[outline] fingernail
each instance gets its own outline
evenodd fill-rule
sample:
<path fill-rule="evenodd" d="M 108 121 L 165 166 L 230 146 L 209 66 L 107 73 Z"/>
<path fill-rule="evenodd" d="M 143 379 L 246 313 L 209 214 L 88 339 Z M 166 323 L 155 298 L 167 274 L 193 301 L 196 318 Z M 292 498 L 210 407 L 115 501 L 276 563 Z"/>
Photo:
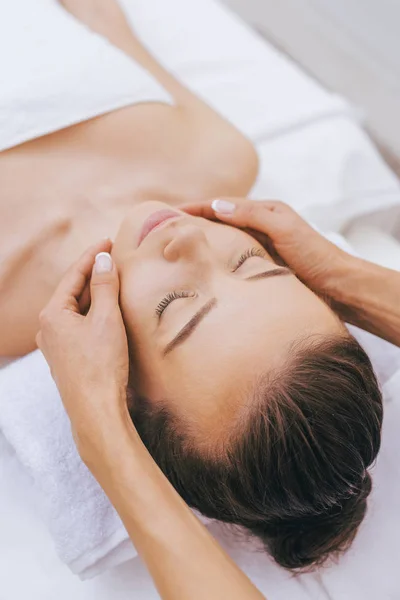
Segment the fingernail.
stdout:
<path fill-rule="evenodd" d="M 212 201 L 212 207 L 215 212 L 222 214 L 229 215 L 234 213 L 236 207 L 234 203 L 224 200 L 217 200 L 219 199 Z"/>
<path fill-rule="evenodd" d="M 95 262 L 95 273 L 100 274 L 112 271 L 113 265 L 112 257 L 109 253 L 101 252 L 96 255 Z"/>

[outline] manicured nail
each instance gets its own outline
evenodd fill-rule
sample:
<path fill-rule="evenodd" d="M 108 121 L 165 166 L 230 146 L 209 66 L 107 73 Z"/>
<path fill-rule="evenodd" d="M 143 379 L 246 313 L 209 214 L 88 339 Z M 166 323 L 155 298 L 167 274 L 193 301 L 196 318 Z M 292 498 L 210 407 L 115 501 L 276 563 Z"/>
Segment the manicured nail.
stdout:
<path fill-rule="evenodd" d="M 212 203 L 212 207 L 215 212 L 226 215 L 230 215 L 234 212 L 236 207 L 234 203 L 224 200 L 214 200 Z"/>
<path fill-rule="evenodd" d="M 112 257 L 109 253 L 101 252 L 96 255 L 95 264 L 95 272 L 98 274 L 106 273 L 112 271 L 113 265 Z"/>

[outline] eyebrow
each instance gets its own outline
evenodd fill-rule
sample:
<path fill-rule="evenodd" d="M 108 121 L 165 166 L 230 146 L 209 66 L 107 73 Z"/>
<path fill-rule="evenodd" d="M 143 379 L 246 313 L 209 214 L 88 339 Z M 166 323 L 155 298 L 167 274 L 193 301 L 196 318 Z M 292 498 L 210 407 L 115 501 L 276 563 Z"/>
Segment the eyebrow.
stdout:
<path fill-rule="evenodd" d="M 262 279 L 264 279 L 276 276 L 287 275 L 291 275 L 295 274 L 288 268 L 284 267 L 277 267 L 277 268 L 262 272 L 249 277 L 245 278 L 246 281 L 254 281 Z"/>
<path fill-rule="evenodd" d="M 186 324 L 172 340 L 167 345 L 164 349 L 163 354 L 164 357 L 169 354 L 172 350 L 185 341 L 198 326 L 201 322 L 217 305 L 217 299 L 214 297 L 203 306 Z"/>
<path fill-rule="evenodd" d="M 172 340 L 166 346 L 163 351 L 163 357 L 167 356 L 174 349 L 185 341 L 195 330 L 202 321 L 217 305 L 217 299 L 214 297 L 203 306 L 186 324 Z M 281 275 L 293 275 L 293 272 L 289 269 L 285 267 L 278 267 L 246 278 L 245 281 L 255 281 Z"/>

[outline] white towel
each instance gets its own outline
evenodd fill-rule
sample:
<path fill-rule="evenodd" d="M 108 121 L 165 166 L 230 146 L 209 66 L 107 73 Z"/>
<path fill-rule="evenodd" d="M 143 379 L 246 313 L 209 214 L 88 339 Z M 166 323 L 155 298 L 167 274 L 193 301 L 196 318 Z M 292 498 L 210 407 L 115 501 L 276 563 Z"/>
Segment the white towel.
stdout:
<path fill-rule="evenodd" d="M 79 457 L 73 441 L 69 421 L 43 355 L 36 351 L 0 370 L 0 430 L 14 449 L 21 465 L 31 478 L 32 488 L 26 492 L 36 504 L 53 538 L 59 558 L 68 565 L 72 571 L 83 579 L 92 577 L 105 570 L 128 560 L 137 554 L 118 516 L 100 487 Z"/>
<path fill-rule="evenodd" d="M 104 38 L 94 33 L 72 16 L 55 0 L 14 0 L 10 2 L 0 2 L 0 77 L 1 83 L 0 106 L 0 151 L 7 148 L 122 107 L 142 102 L 157 102 L 172 103 L 171 97 L 149 73 Z"/>
<path fill-rule="evenodd" d="M 137 554 L 118 516 L 100 487 L 80 459 L 74 444 L 67 415 L 64 411 L 58 392 L 42 354 L 37 351 L 0 370 L 0 430 L 14 449 L 21 465 L 29 475 L 33 485 L 27 493 L 36 503 L 53 538 L 58 554 L 74 573 L 85 579 L 96 575 L 133 557 Z M 400 379 L 400 349 L 352 327 L 352 333 L 356 335 L 371 357 L 382 385 L 386 387 L 388 393 L 393 392 Z"/>

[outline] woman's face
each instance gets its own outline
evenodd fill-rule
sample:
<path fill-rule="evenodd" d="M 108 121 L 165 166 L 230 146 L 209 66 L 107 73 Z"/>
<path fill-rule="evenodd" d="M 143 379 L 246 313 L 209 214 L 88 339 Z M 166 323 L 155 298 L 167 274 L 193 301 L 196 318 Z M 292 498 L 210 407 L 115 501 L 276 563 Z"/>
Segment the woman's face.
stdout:
<path fill-rule="evenodd" d="M 114 245 L 113 253 L 121 278 L 120 300 L 125 322 L 134 351 L 135 385 L 138 392 L 156 403 L 164 403 L 176 414 L 184 418 L 201 439 L 217 436 L 246 410 L 260 377 L 274 367 L 282 365 L 293 342 L 312 335 L 330 335 L 342 332 L 343 326 L 329 308 L 290 272 L 276 265 L 254 238 L 241 230 L 176 211 L 176 215 L 148 233 L 149 228 L 159 219 L 151 216 L 160 211 L 171 210 L 168 205 L 158 202 L 147 202 L 136 207 L 123 222 Z"/>

